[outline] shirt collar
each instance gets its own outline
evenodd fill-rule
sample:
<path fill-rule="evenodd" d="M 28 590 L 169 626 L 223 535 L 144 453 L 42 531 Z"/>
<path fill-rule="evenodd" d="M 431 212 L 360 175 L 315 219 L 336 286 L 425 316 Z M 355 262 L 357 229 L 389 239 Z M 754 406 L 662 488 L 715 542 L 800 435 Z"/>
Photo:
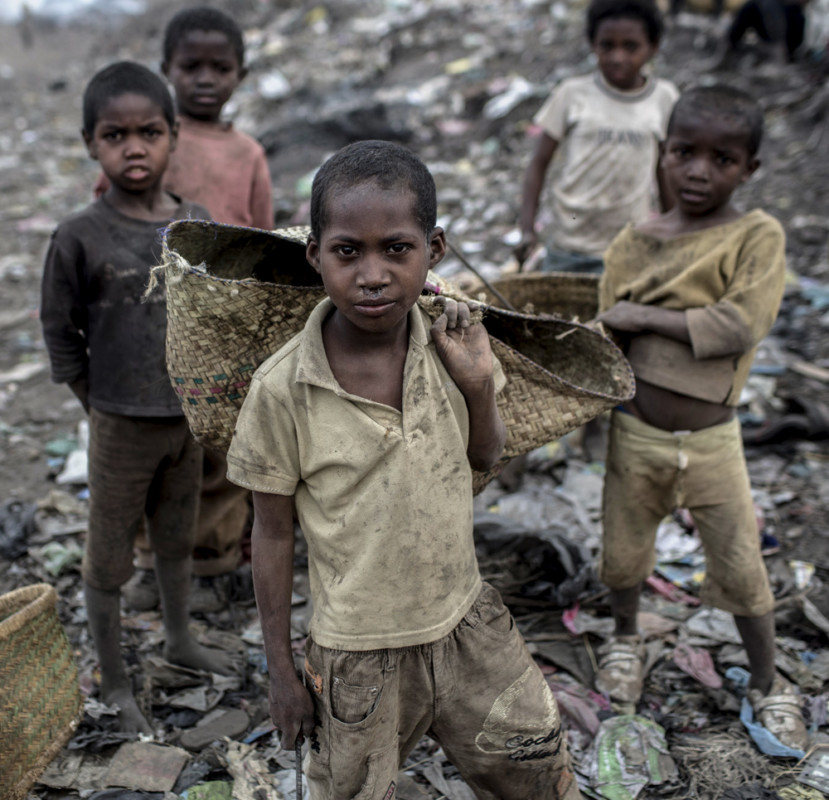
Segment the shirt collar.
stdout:
<path fill-rule="evenodd" d="M 348 395 L 336 381 L 325 353 L 322 335 L 322 327 L 325 320 L 334 309 L 334 305 L 330 298 L 325 298 L 313 309 L 306 323 L 298 350 L 296 382 L 311 384 L 328 389 L 341 396 Z M 409 355 L 415 350 L 420 350 L 428 346 L 431 341 L 430 324 L 427 328 L 428 315 L 416 304 L 408 314 L 409 328 Z"/>

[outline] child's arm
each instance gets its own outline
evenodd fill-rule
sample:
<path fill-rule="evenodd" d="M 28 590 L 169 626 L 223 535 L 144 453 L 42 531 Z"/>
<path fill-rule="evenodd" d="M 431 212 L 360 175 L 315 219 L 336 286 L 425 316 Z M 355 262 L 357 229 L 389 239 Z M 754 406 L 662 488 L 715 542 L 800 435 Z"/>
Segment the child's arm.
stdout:
<path fill-rule="evenodd" d="M 252 534 L 252 564 L 256 600 L 262 627 L 270 681 L 269 700 L 272 721 L 280 733 L 282 747 L 292 751 L 298 736 L 310 736 L 314 726 L 313 702 L 308 692 L 298 678 L 294 666 L 290 635 L 294 545 L 293 500 L 292 496 L 253 492 L 254 518 Z"/>
<path fill-rule="evenodd" d="M 81 286 L 84 258 L 79 245 L 70 237 L 64 236 L 59 229 L 53 236 L 45 261 L 41 287 L 41 304 L 40 315 L 45 344 L 50 358 L 52 378 L 55 382 L 66 383 L 88 413 L 88 367 L 87 340 L 84 333 L 87 325 L 87 310 L 83 301 L 83 292 Z"/>
<path fill-rule="evenodd" d="M 464 396 L 469 413 L 469 440 L 467 453 L 470 464 L 474 469 L 485 471 L 495 464 L 502 453 L 507 432 L 497 409 L 492 353 L 487 332 L 482 323 L 469 324 L 470 309 L 468 304 L 447 300 L 444 313 L 432 324 L 431 333 L 439 357 Z"/>
<path fill-rule="evenodd" d="M 526 171 L 522 193 L 522 202 L 520 216 L 520 224 L 522 235 L 521 243 L 513 250 L 517 260 L 522 264 L 538 241 L 535 229 L 535 222 L 538 210 L 539 202 L 547 170 L 558 146 L 558 141 L 546 133 L 542 133 L 539 137 L 531 160 Z"/>
<path fill-rule="evenodd" d="M 628 301 L 620 301 L 605 311 L 598 315 L 597 319 L 611 328 L 617 331 L 629 333 L 641 333 L 647 331 L 660 334 L 668 338 L 690 344 L 691 338 L 685 311 L 665 309 L 661 307 L 641 304 Z"/>

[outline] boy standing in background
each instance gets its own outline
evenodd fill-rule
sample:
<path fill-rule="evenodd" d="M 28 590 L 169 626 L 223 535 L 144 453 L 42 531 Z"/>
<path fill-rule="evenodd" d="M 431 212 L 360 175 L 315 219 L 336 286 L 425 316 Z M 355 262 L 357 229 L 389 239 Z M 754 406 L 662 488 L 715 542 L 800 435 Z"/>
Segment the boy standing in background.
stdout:
<path fill-rule="evenodd" d="M 247 73 L 244 63 L 244 43 L 242 29 L 230 16 L 214 8 L 197 7 L 183 10 L 174 16 L 167 26 L 164 37 L 162 71 L 174 88 L 180 123 L 179 146 L 165 178 L 165 185 L 204 205 L 216 222 L 266 229 L 273 228 L 271 181 L 266 156 L 261 144 L 220 117 L 223 108 Z"/>
<path fill-rule="evenodd" d="M 661 161 L 665 179 L 677 203 L 668 213 L 620 232 L 605 254 L 606 269 L 601 282 L 599 320 L 627 339 L 625 349 L 638 383 L 635 397 L 612 415 L 604 492 L 603 537 L 600 576 L 610 588 L 615 634 L 602 648 L 595 686 L 619 703 L 637 703 L 642 690 L 643 654 L 637 623 L 640 590 L 655 564 L 655 535 L 661 519 L 679 505 L 691 511 L 706 552 L 706 569 L 701 599 L 733 615 L 746 650 L 751 673 L 747 695 L 760 722 L 788 747 L 805 751 L 807 734 L 794 688 L 775 672 L 774 600 L 763 561 L 736 408 L 758 344 L 771 328 L 777 314 L 785 281 L 785 239 L 781 224 L 760 209 L 743 214 L 731 204 L 732 193 L 756 172 L 763 120 L 760 106 L 745 93 L 726 87 L 708 87 L 685 92 L 672 111 Z"/>
<path fill-rule="evenodd" d="M 553 184 L 553 215 L 552 244 L 542 268 L 548 271 L 601 272 L 603 250 L 627 222 L 644 220 L 652 209 L 658 157 L 658 144 L 662 140 L 670 111 L 679 93 L 672 83 L 645 73 L 644 69 L 657 52 L 663 28 L 661 15 L 653 0 L 593 0 L 587 11 L 587 35 L 599 69 L 588 75 L 565 79 L 555 89 L 534 119 L 542 129 L 524 179 L 520 219 L 522 238 L 514 253 L 521 264 L 537 245 L 536 217 L 548 167 L 556 152 L 559 170 Z"/>
<path fill-rule="evenodd" d="M 180 125 L 177 147 L 164 178 L 164 188 L 204 205 L 215 222 L 267 229 L 273 228 L 272 196 L 269 169 L 264 149 L 258 142 L 221 118 L 222 110 L 246 74 L 243 31 L 232 17 L 212 7 L 195 7 L 182 10 L 171 19 L 164 31 L 162 71 L 173 86 Z M 202 492 L 196 536 L 194 574 L 206 576 L 231 572 L 238 564 L 241 556 L 240 543 L 248 518 L 248 494 L 226 480 L 226 462 L 223 454 L 204 449 Z M 157 601 L 153 581 L 145 582 L 139 573 L 127 588 L 129 602 L 139 609 L 155 607 Z M 141 536 L 137 548 L 137 564 L 151 569 L 151 557 Z M 106 188 L 105 177 L 96 185 L 96 194 Z"/>
<path fill-rule="evenodd" d="M 101 71 L 89 83 L 83 97 L 83 137 L 91 157 L 100 163 L 110 187 L 93 205 L 61 222 L 53 236 L 43 271 L 41 318 L 54 381 L 67 383 L 90 416 L 89 468 L 90 516 L 82 569 L 89 628 L 100 660 L 102 701 L 118 706 L 121 729 L 152 734 L 151 726 L 138 707 L 120 650 L 120 588 L 131 576 L 133 541 L 144 516 L 153 549 L 166 635 L 164 654 L 169 661 L 213 672 L 230 672 L 229 656 L 197 645 L 188 631 L 188 600 L 192 550 L 201 474 L 201 448 L 193 441 L 165 367 L 166 308 L 162 292 L 141 301 L 152 269 L 160 257 L 159 230 L 173 220 L 191 217 L 210 218 L 205 209 L 163 190 L 162 183 L 170 152 L 175 149 L 177 129 L 171 96 L 161 79 L 140 65 L 122 61 Z"/>

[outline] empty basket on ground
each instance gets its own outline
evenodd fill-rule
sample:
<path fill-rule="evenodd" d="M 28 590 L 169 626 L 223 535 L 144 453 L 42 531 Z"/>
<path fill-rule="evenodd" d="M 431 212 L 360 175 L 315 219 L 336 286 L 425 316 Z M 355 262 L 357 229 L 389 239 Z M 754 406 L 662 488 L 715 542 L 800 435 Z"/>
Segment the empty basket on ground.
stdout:
<path fill-rule="evenodd" d="M 7 800 L 23 800 L 41 773 L 69 739 L 76 727 L 82 707 L 77 670 L 68 639 L 57 615 L 57 594 L 49 584 L 35 584 L 0 596 L 0 776 L 1 796 Z"/>
<path fill-rule="evenodd" d="M 568 320 L 587 322 L 595 318 L 598 312 L 598 288 L 600 275 L 560 272 L 532 272 L 506 275 L 490 283 L 518 312 L 536 315 L 552 315 Z M 484 302 L 501 307 L 500 300 L 482 284 L 469 293 L 476 297 L 483 292 Z"/>
<path fill-rule="evenodd" d="M 311 310 L 326 295 L 319 276 L 305 261 L 306 229 L 284 229 L 271 232 L 185 219 L 169 225 L 164 236 L 164 264 L 158 269 L 165 275 L 168 314 L 167 357 L 169 374 L 193 433 L 201 443 L 223 451 L 229 447 L 238 413 L 256 367 L 302 329 Z M 484 307 L 484 323 L 509 382 L 497 400 L 508 431 L 503 461 L 494 471 L 475 475 L 475 489 L 480 490 L 509 459 L 557 438 L 633 395 L 635 379 L 619 349 L 600 333 L 577 323 Z M 440 314 L 433 295 L 423 295 L 421 305 L 433 316 Z M 449 285 L 438 280 L 437 292 L 457 297 Z"/>

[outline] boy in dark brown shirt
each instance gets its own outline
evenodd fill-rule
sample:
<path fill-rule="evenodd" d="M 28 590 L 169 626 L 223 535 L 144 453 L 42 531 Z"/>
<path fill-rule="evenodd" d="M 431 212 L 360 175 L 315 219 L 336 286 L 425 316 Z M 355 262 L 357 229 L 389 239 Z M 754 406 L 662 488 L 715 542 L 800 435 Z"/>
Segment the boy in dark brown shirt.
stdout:
<path fill-rule="evenodd" d="M 90 517 L 83 566 L 87 613 L 100 664 L 102 701 L 117 705 L 123 730 L 153 733 L 150 724 L 138 708 L 120 651 L 120 588 L 131 575 L 133 539 L 144 514 L 155 553 L 166 635 L 165 656 L 171 661 L 199 669 L 225 673 L 232 667 L 227 655 L 198 646 L 188 631 L 188 598 L 192 547 L 201 471 L 201 451 L 192 438 L 167 375 L 165 363 L 166 308 L 162 294 L 141 302 L 151 267 L 159 261 L 159 230 L 172 220 L 192 216 L 208 218 L 206 210 L 163 190 L 161 181 L 178 133 L 170 94 L 159 77 L 140 65 L 122 61 L 99 72 L 86 88 L 83 105 L 83 136 L 91 158 L 98 160 L 111 185 L 99 201 L 60 224 L 53 236 L 43 274 L 41 318 L 55 382 L 66 382 L 90 415 L 89 479 Z"/>

